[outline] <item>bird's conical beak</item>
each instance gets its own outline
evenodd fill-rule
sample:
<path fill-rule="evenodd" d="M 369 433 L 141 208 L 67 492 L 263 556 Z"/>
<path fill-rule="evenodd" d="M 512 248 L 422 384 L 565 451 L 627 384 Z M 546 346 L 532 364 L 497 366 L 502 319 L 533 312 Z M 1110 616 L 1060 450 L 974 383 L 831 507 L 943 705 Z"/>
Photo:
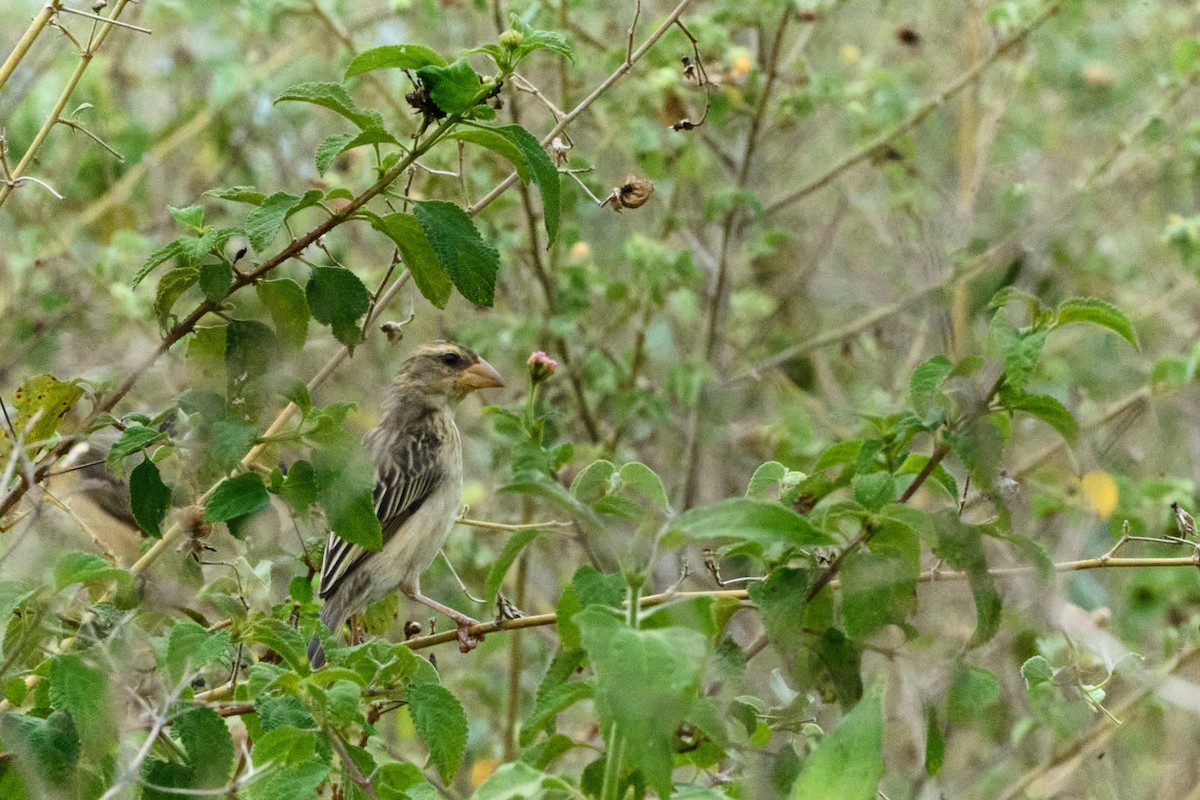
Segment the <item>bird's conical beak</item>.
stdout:
<path fill-rule="evenodd" d="M 459 383 L 472 389 L 495 388 L 501 388 L 506 385 L 500 374 L 486 361 L 480 358 L 479 362 L 464 370 L 459 377 Z"/>

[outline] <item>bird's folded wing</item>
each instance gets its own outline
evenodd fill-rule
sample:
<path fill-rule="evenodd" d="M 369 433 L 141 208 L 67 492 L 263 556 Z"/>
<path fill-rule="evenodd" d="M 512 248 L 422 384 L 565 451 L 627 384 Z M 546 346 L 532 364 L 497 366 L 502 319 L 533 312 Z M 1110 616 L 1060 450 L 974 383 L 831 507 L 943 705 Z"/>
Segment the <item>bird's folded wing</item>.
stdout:
<path fill-rule="evenodd" d="M 377 465 L 374 508 L 381 525 L 384 547 L 442 482 L 445 473 L 434 446 L 415 446 L 402 453 L 403 465 L 390 455 Z M 345 541 L 331 531 L 326 545 L 322 567 L 319 596 L 325 598 L 336 592 L 341 583 L 374 552 L 361 546 Z M 411 444 L 430 444 L 424 441 Z"/>

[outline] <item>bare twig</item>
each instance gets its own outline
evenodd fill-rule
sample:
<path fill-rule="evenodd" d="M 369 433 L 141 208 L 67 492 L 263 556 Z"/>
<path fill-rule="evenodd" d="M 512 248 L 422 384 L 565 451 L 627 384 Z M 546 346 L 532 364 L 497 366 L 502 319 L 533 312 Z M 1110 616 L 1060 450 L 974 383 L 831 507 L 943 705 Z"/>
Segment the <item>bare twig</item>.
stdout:
<path fill-rule="evenodd" d="M 32 21 L 15 46 L 13 50 L 0 68 L 0 89 L 3 87 L 20 62 L 28 52 L 33 43 L 54 15 L 60 6 L 61 0 L 48 0 Z"/>
<path fill-rule="evenodd" d="M 801 200 L 828 185 L 845 172 L 870 158 L 896 138 L 919 125 L 929 116 L 965 88 L 979 79 L 984 72 L 1001 58 L 1020 44 L 1033 32 L 1058 12 L 1062 4 L 1061 0 L 1050 2 L 1027 24 L 998 45 L 990 54 L 974 64 L 932 97 L 923 103 L 907 117 L 860 148 L 844 157 L 823 174 L 790 193 L 767 204 L 764 209 L 764 216 L 768 217 L 783 208 Z"/>

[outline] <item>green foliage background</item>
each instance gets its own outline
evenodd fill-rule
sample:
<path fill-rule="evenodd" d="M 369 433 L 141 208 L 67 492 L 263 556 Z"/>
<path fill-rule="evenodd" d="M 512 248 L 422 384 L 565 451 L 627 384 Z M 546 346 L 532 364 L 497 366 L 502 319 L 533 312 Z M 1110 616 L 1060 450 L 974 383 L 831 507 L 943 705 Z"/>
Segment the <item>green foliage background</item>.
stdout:
<path fill-rule="evenodd" d="M 1195 4 L 1156 2 L 731 2 L 200 0 L 96 4 L 152 34 L 114 27 L 89 59 L 95 21 L 63 11 L 21 52 L 17 41 L 43 3 L 15 0 L 0 8 L 0 53 L 24 52 L 0 87 L 5 182 L 0 191 L 0 391 L 9 420 L 0 439 L 0 797 L 490 798 L 671 796 L 684 798 L 1187 797 L 1197 786 L 1198 574 L 1170 504 L 1196 511 L 1200 123 L 1194 116 L 1200 55 Z M 461 409 L 470 519 L 452 531 L 445 552 L 481 605 L 462 592 L 442 560 L 425 575 L 425 592 L 486 620 L 500 592 L 530 615 L 461 656 L 419 610 L 386 600 L 364 614 L 365 643 L 351 646 L 321 630 L 331 666 L 312 674 L 304 650 L 318 623 L 312 582 L 327 529 L 377 547 L 369 466 L 357 444 L 408 346 L 442 336 L 473 346 L 502 372 L 510 387 Z M 555 375 L 534 384 L 525 362 L 538 349 L 559 361 Z M 80 64 L 82 75 L 43 142 L 38 136 Z M 653 198 L 613 213 L 641 179 L 654 183 Z M 567 111 L 566 135 L 541 143 Z M 409 618 L 426 634 L 400 644 Z"/>

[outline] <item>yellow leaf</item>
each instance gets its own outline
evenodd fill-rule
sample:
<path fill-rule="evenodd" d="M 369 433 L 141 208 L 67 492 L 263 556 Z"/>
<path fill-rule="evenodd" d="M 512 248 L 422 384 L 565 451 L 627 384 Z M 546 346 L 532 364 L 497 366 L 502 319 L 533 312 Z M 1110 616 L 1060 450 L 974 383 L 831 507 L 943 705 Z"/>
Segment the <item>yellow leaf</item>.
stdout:
<path fill-rule="evenodd" d="M 1081 490 L 1090 507 L 1101 517 L 1107 519 L 1116 507 L 1118 500 L 1118 487 L 1116 482 L 1110 474 L 1102 470 L 1092 470 L 1083 476 L 1081 480 Z"/>

